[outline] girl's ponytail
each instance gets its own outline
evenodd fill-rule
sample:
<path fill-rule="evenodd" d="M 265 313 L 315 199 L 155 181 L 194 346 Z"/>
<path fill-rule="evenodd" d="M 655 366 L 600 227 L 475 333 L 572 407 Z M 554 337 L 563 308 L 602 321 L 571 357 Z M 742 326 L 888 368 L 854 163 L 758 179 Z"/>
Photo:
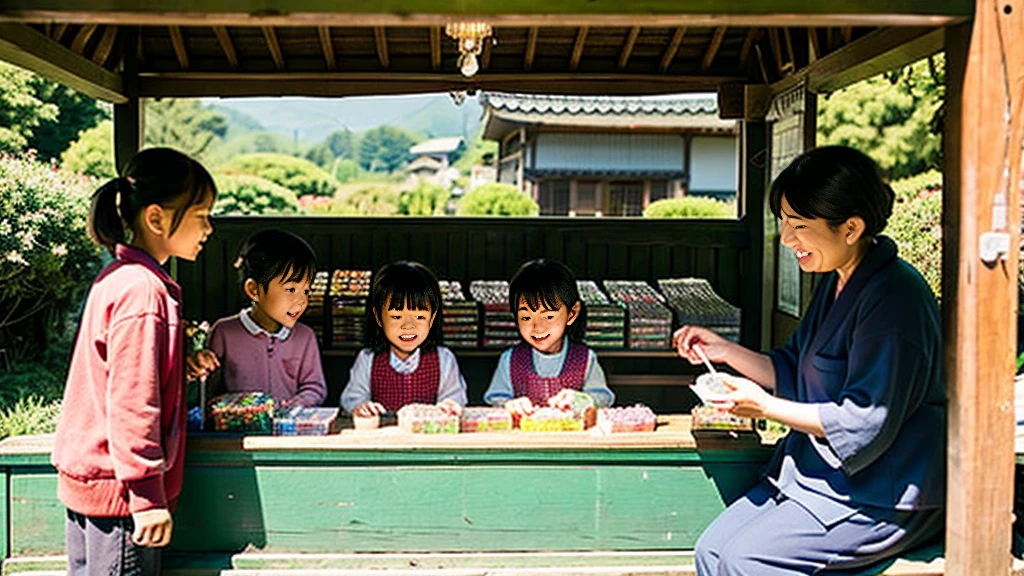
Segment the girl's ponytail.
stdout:
<path fill-rule="evenodd" d="M 130 182 L 124 177 L 111 179 L 92 194 L 92 201 L 87 226 L 88 232 L 93 242 L 106 248 L 113 257 L 116 243 L 126 243 L 126 230 L 120 207 L 124 202 L 124 196 L 131 193 L 132 187 Z"/>

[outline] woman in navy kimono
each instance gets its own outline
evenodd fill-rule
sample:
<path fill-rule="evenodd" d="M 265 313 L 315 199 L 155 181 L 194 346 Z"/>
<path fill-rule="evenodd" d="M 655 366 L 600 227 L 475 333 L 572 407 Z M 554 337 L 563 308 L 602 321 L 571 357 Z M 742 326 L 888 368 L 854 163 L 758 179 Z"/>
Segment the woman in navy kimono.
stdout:
<path fill-rule="evenodd" d="M 941 321 L 935 297 L 919 273 L 898 257 L 895 242 L 881 234 L 892 211 L 894 196 L 872 159 L 848 147 L 823 147 L 802 154 L 780 174 L 770 189 L 770 208 L 780 220 L 781 243 L 796 252 L 801 270 L 823 274 L 805 316 L 788 343 L 766 355 L 746 349 L 703 328 L 686 326 L 675 332 L 674 343 L 681 355 L 696 364 L 701 362 L 693 347 L 698 344 L 712 361 L 724 363 L 757 384 L 737 381 L 724 405 L 736 415 L 772 419 L 788 425 L 792 431 L 781 443 L 769 472 L 753 489 L 723 512 L 706 530 L 695 547 L 699 575 L 757 575 L 807 574 L 869 566 L 943 534 L 945 495 L 946 389 L 942 372 Z"/>

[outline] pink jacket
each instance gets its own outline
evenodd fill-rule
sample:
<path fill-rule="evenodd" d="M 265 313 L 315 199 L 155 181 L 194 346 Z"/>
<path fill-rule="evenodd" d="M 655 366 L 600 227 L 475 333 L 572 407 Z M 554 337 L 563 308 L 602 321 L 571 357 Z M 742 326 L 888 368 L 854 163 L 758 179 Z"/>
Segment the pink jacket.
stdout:
<path fill-rule="evenodd" d="M 70 509 L 88 516 L 118 517 L 153 508 L 171 507 L 181 491 L 184 459 L 186 412 L 184 388 L 184 342 L 180 314 L 181 289 L 147 252 L 133 247 L 117 244 L 115 261 L 105 267 L 91 287 L 72 357 L 51 463 L 58 469 L 58 497 Z"/>

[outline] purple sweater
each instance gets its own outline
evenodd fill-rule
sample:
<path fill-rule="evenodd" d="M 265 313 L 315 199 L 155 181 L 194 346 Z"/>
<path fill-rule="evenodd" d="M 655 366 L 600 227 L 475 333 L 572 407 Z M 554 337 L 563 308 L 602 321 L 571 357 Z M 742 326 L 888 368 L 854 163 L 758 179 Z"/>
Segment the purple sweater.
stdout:
<path fill-rule="evenodd" d="M 214 376 L 216 381 L 210 393 L 251 391 L 267 393 L 277 401 L 297 402 L 304 406 L 318 406 L 325 400 L 326 384 L 315 334 L 309 326 L 299 323 L 290 331 L 283 329 L 272 336 L 262 329 L 253 331 L 241 322 L 240 315 L 248 313 L 244 311 L 239 314 L 218 320 L 210 331 L 207 347 L 220 358 L 221 368 Z"/>

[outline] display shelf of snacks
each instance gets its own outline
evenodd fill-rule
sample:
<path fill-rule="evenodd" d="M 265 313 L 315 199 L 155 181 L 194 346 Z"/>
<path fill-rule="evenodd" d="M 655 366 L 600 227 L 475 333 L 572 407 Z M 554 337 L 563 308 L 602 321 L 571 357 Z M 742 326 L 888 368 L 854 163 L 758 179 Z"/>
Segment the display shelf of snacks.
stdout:
<path fill-rule="evenodd" d="M 300 320 L 311 327 L 316 335 L 318 342 L 324 342 L 325 328 L 327 316 L 325 308 L 327 300 L 327 293 L 330 277 L 329 271 L 318 271 L 315 275 L 310 287 L 307 307 L 303 315 Z"/>
<path fill-rule="evenodd" d="M 587 310 L 586 330 L 584 340 L 587 345 L 595 349 L 620 349 L 626 347 L 626 307 L 619 302 L 613 302 L 601 291 L 596 282 L 589 280 L 581 280 L 577 282 L 581 299 Z"/>
<path fill-rule="evenodd" d="M 740 331 L 741 311 L 717 294 L 709 282 L 702 278 L 679 278 L 675 279 L 658 279 L 658 285 L 668 304 L 675 314 L 675 326 L 693 325 L 706 327 L 734 342 L 739 342 Z"/>
<path fill-rule="evenodd" d="M 628 310 L 628 347 L 637 349 L 664 348 L 670 345 L 672 329 L 672 311 L 664 304 L 664 297 L 644 281 L 620 280 L 605 280 L 604 285 L 610 298 L 625 305 Z"/>
<path fill-rule="evenodd" d="M 451 348 L 475 348 L 479 346 L 479 330 L 480 316 L 478 304 L 472 300 L 467 300 L 463 292 L 461 284 L 458 280 L 441 280 L 439 283 L 441 288 L 443 300 L 443 333 L 445 345 Z"/>
<path fill-rule="evenodd" d="M 485 348 L 499 348 L 503 349 L 516 344 L 520 341 L 520 336 L 515 318 L 510 311 L 508 303 L 509 295 L 509 285 L 507 281 L 501 280 L 476 280 L 470 283 L 470 291 L 474 299 L 480 303 L 483 311 L 481 338 L 481 346 Z"/>
<path fill-rule="evenodd" d="M 330 294 L 331 298 L 330 346 L 338 348 L 358 348 L 362 346 L 366 313 L 366 304 L 372 277 L 372 270 L 335 270 L 331 279 Z"/>

